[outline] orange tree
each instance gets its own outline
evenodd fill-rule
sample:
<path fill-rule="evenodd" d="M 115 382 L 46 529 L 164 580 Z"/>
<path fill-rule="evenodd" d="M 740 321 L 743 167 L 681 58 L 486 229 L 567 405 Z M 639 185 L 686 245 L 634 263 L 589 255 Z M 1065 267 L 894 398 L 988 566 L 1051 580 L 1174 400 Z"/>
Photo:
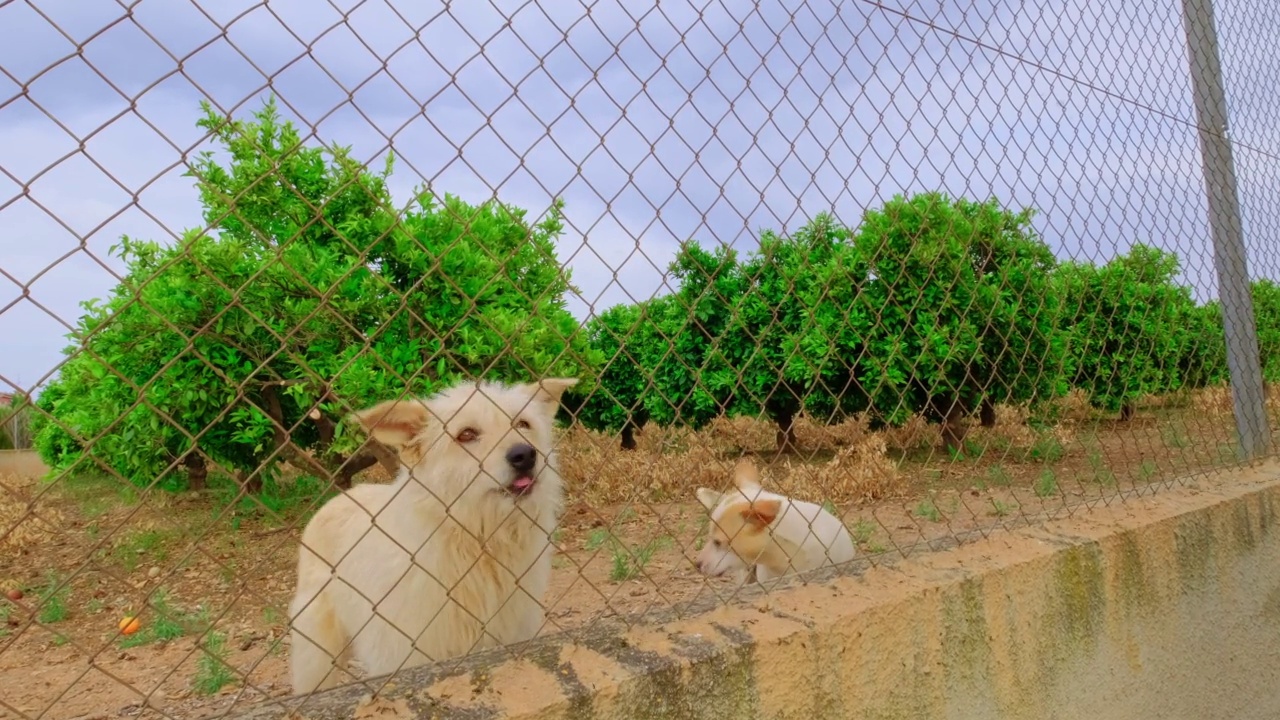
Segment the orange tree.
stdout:
<path fill-rule="evenodd" d="M 1204 383 L 1213 377 L 1212 366 L 1190 365 L 1186 359 L 1195 348 L 1197 335 L 1221 324 L 1204 311 L 1198 311 L 1188 289 L 1174 281 L 1181 267 L 1176 254 L 1137 243 L 1126 254 L 1115 257 L 1103 265 L 1076 262 L 1063 264 L 1056 275 L 1065 303 L 1062 328 L 1068 340 L 1068 375 L 1071 385 L 1084 391 L 1096 408 L 1119 413 L 1122 420 L 1132 418 L 1139 397 L 1169 392 L 1183 387 L 1185 379 Z"/>
<path fill-rule="evenodd" d="M 420 195 L 408 211 L 396 212 L 385 184 L 391 162 L 382 173 L 371 173 L 340 148 L 330 151 L 304 146 L 293 125 L 280 121 L 271 101 L 248 123 L 218 116 L 207 108 L 201 124 L 230 156 L 225 167 L 205 153 L 191 169 L 204 206 L 204 225 L 170 246 L 125 237 L 115 249 L 128 271 L 106 302 L 87 302 L 58 378 L 40 395 L 36 445 L 47 462 L 63 470 L 90 464 L 109 469 L 135 483 L 173 488 L 203 484 L 209 458 L 233 470 L 251 492 L 274 478 L 283 461 L 343 485 L 379 456 L 344 430 L 341 420 L 350 410 L 407 393 L 424 394 L 462 378 L 483 376 L 515 381 L 551 374 L 589 376 L 593 357 L 563 301 L 570 279 L 555 258 L 553 240 L 561 228 L 558 203 L 541 223 L 527 222 L 524 211 L 492 201 L 475 207 L 455 198 Z"/>
<path fill-rule="evenodd" d="M 621 446 L 628 450 L 636 448 L 635 431 L 647 424 L 649 417 L 644 398 L 651 390 L 655 353 L 664 350 L 665 344 L 657 342 L 654 333 L 655 324 L 649 318 L 649 312 L 660 311 L 660 305 L 669 301 L 666 297 L 631 305 L 620 304 L 590 318 L 585 325 L 588 344 L 598 353 L 600 362 L 596 389 L 585 397 L 581 393 L 570 391 L 563 402 L 566 412 L 586 427 L 596 430 L 621 433 Z"/>
<path fill-rule="evenodd" d="M 897 425 L 916 412 L 943 424 L 945 443 L 957 450 L 963 437 L 963 417 L 982 408 L 985 423 L 995 420 L 989 409 L 999 402 L 1025 402 L 1050 397 L 1063 390 L 1062 369 L 1065 346 L 1056 326 L 1061 301 L 1050 275 L 1055 263 L 1051 252 L 1030 227 L 1032 212 L 1006 210 L 995 200 L 977 202 L 929 191 L 908 198 L 899 196 L 866 213 L 854 240 L 859 256 L 869 267 L 870 278 L 859 295 L 863 350 L 857 361 L 859 383 L 869 393 L 874 420 Z"/>
<path fill-rule="evenodd" d="M 758 248 L 742 266 L 743 290 L 725 352 L 739 375 L 737 393 L 730 411 L 734 414 L 756 415 L 762 412 L 777 425 L 777 450 L 784 451 L 799 449 L 793 423 L 802 411 L 819 422 L 828 422 L 867 408 L 867 395 L 857 383 L 854 370 L 871 318 L 855 300 L 867 281 L 868 268 L 850 242 L 852 232 L 829 214 L 821 213 L 790 235 L 762 232 Z"/>

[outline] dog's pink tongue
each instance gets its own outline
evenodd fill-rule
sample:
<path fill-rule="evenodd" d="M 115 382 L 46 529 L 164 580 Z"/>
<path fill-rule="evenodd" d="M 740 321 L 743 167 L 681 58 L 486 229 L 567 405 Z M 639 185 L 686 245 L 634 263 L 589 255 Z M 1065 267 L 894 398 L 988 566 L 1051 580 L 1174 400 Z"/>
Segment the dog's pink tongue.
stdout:
<path fill-rule="evenodd" d="M 523 492 L 529 489 L 534 483 L 532 477 L 526 476 L 521 476 L 514 480 L 511 485 L 513 489 L 519 492 Z"/>

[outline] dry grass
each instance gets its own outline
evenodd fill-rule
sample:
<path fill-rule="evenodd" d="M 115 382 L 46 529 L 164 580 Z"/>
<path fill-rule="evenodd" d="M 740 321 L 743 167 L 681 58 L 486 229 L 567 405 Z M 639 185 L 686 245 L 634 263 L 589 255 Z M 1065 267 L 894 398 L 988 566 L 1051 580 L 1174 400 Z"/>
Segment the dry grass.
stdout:
<path fill-rule="evenodd" d="M 727 488 L 733 464 L 744 455 L 756 456 L 773 488 L 796 497 L 817 498 L 840 504 L 868 502 L 909 492 L 912 486 L 904 479 L 905 465 L 912 463 L 928 464 L 943 456 L 941 426 L 915 414 L 902 426 L 871 430 L 863 415 L 826 426 L 804 415 L 797 418 L 795 429 L 800 451 L 780 455 L 776 450 L 776 426 L 770 422 L 750 417 L 719 418 L 700 430 L 648 427 L 636 432 L 637 450 L 623 450 L 616 435 L 590 431 L 577 425 L 562 432 L 560 454 L 571 502 L 594 506 L 688 501 L 697 487 Z M 1097 416 L 1080 393 L 1074 392 L 1035 412 L 1024 406 L 998 405 L 994 428 L 972 426 L 966 436 L 966 454 L 1038 460 L 1047 452 L 1055 462 L 1077 443 L 1077 429 L 1097 423 Z M 1035 415 L 1058 419 L 1057 423 L 1032 422 Z"/>
<path fill-rule="evenodd" d="M 2 475 L 0 479 L 0 492 L 5 496 L 0 503 L 0 555 L 13 557 L 21 553 L 24 549 L 49 542 L 63 532 L 66 522 L 65 516 L 59 508 L 48 507 L 40 508 L 32 502 L 29 483 L 16 475 Z"/>
<path fill-rule="evenodd" d="M 801 452 L 778 456 L 774 424 L 749 418 L 722 419 L 700 430 L 648 428 L 637 435 L 638 450 L 623 451 L 616 436 L 572 428 L 564 430 L 559 443 L 570 503 L 557 534 L 558 553 L 549 596 L 547 633 L 590 626 L 600 618 L 641 612 L 728 589 L 699 576 L 691 560 L 707 518 L 693 493 L 700 486 L 727 488 L 737 458 L 754 456 L 769 487 L 787 495 L 832 505 L 865 553 L 891 552 L 1024 518 L 1052 515 L 1130 489 L 1228 465 L 1233 447 L 1230 393 L 1222 388 L 1147 402 L 1128 424 L 1092 412 L 1078 395 L 1061 399 L 1047 408 L 998 407 L 994 428 L 971 427 L 960 456 L 939 451 L 939 428 L 917 417 L 900 428 L 872 431 L 860 417 L 829 427 L 802 417 L 795 428 Z M 33 604 L 3 605 L 8 624 L 0 623 L 0 695 L 37 716 L 69 717 L 101 711 L 128 712 L 134 695 L 107 675 L 80 675 L 94 649 L 93 664 L 136 687 L 161 688 L 170 717 L 193 717 L 226 709 L 235 694 L 204 698 L 191 694 L 198 656 L 193 636 L 122 649 L 116 636 L 120 615 L 142 611 L 146 623 L 157 622 L 148 597 L 161 590 L 183 618 L 197 616 L 228 638 L 228 658 L 252 699 L 286 693 L 287 634 L 284 616 L 293 583 L 299 527 L 305 521 L 313 487 L 301 482 L 280 497 L 271 512 L 212 490 L 202 494 L 143 493 L 110 478 L 68 477 L 54 486 L 0 465 L 0 589 L 21 588 L 32 598 L 55 577 L 67 579 L 64 619 L 52 624 L 28 624 L 37 612 Z M 376 466 L 361 476 L 361 482 L 385 482 L 389 478 Z M 29 683 L 34 657 L 45 684 Z"/>

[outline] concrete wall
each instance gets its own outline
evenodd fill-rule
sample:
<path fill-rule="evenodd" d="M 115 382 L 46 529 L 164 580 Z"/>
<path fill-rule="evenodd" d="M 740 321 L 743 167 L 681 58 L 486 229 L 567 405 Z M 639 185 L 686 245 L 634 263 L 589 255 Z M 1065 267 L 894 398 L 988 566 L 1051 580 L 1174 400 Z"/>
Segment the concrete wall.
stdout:
<path fill-rule="evenodd" d="M 830 577 L 664 623 L 632 629 L 599 627 L 586 637 L 540 639 L 523 647 L 472 656 L 446 670 L 426 667 L 400 674 L 374 698 L 366 687 L 352 686 L 310 698 L 292 714 L 282 706 L 263 707 L 244 717 L 340 718 L 707 718 L 866 719 L 929 718 L 1247 719 L 1280 717 L 1280 464 L 1266 464 L 1226 476 L 1073 513 L 1070 519 L 998 534 L 950 550 Z"/>

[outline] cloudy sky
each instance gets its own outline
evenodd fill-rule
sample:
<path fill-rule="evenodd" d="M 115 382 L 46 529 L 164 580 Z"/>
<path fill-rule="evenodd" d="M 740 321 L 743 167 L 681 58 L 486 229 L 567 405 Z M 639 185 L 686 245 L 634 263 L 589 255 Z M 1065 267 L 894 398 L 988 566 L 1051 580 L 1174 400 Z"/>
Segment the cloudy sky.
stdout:
<path fill-rule="evenodd" d="M 167 241 L 200 222 L 200 209 L 184 164 L 207 145 L 195 122 L 202 97 L 241 117 L 257 109 L 268 94 L 319 143 L 351 145 L 357 158 L 379 164 L 390 150 L 399 158 L 392 189 L 402 203 L 420 183 L 476 202 L 495 196 L 539 214 L 558 196 L 566 199 L 569 227 L 558 246 L 583 294 L 569 301 L 576 316 L 664 292 L 664 269 L 681 239 L 751 248 L 759 228 L 791 230 L 825 209 L 854 224 L 865 208 L 897 193 L 936 189 L 1040 209 L 1036 227 L 1061 257 L 1103 259 L 1137 240 L 1179 251 L 1198 298 L 1216 295 L 1179 0 L 973 0 L 967 4 L 934 0 L 671 0 L 654 5 L 616 2 L 432 2 L 425 0 L 141 0 L 35 0 L 0 2 L 0 390 L 32 388 L 55 369 L 81 301 L 108 293 L 120 265 L 106 251 L 123 234 Z M 1265 0 L 1216 1 L 1252 273 L 1280 277 L 1280 116 L 1280 58 L 1280 22 Z"/>

